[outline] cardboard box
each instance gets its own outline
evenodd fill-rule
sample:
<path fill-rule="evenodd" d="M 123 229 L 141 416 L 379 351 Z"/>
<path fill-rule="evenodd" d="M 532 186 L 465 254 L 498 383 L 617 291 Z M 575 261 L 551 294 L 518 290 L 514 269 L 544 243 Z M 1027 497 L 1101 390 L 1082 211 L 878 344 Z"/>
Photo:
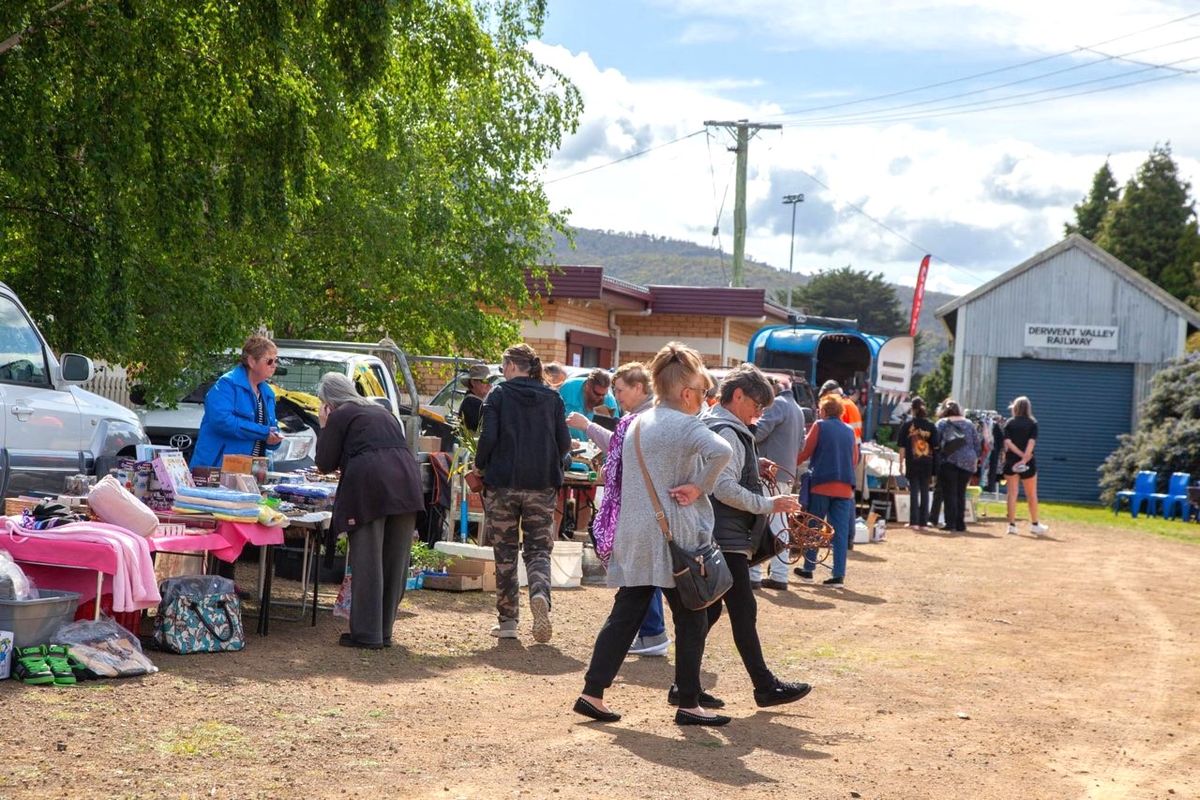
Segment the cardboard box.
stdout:
<path fill-rule="evenodd" d="M 482 585 L 481 587 L 484 592 L 494 592 L 497 590 L 496 577 L 493 570 L 493 573 L 481 576 Z"/>
<path fill-rule="evenodd" d="M 221 473 L 231 473 L 252 474 L 253 458 L 248 455 L 224 455 L 221 467 Z"/>
<path fill-rule="evenodd" d="M 495 564 L 494 560 L 467 558 L 456 558 L 445 566 L 446 571 L 453 575 L 480 577 L 488 575 L 495 577 Z"/>
<path fill-rule="evenodd" d="M 443 576 L 425 574 L 423 581 L 423 588 L 427 589 L 462 592 L 467 591 L 480 591 L 483 587 L 482 577 L 452 574 Z"/>
<path fill-rule="evenodd" d="M 421 452 L 437 452 L 441 451 L 441 438 L 436 436 L 418 436 L 418 450 Z"/>

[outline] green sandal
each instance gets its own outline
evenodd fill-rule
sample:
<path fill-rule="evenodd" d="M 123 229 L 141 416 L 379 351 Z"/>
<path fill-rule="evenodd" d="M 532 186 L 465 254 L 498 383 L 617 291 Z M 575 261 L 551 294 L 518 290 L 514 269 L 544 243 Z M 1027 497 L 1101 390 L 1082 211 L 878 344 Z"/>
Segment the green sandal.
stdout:
<path fill-rule="evenodd" d="M 75 685 L 77 681 L 70 659 L 69 649 L 65 646 L 52 644 L 45 647 L 46 653 L 45 661 L 53 673 L 53 682 L 57 685 Z"/>
<path fill-rule="evenodd" d="M 14 651 L 13 677 L 28 685 L 45 685 L 54 683 L 55 679 L 54 673 L 45 660 L 45 649 L 43 645 L 20 647 Z"/>

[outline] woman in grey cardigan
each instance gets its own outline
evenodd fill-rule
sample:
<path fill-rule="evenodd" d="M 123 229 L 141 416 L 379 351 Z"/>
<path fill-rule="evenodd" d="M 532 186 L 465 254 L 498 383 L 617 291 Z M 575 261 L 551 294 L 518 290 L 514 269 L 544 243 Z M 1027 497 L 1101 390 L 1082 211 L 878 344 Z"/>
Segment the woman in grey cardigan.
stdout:
<path fill-rule="evenodd" d="M 688 551 L 712 542 L 713 510 L 708 497 L 721 470 L 731 456 L 731 448 L 696 418 L 710 382 L 698 352 L 674 341 L 660 350 L 650 363 L 656 406 L 640 414 L 625 438 L 621 458 L 624 465 L 620 509 L 607 578 L 608 585 L 618 588 L 612 609 L 597 638 L 581 694 L 573 710 L 592 719 L 609 722 L 621 719 L 603 701 L 603 693 L 612 683 L 641 624 L 656 587 L 662 588 L 673 613 L 676 637 L 676 678 L 679 702 L 674 721 L 681 725 L 725 725 L 731 718 L 712 714 L 699 706 L 700 668 L 707 628 L 706 612 L 685 609 L 676 591 L 668 545 L 656 521 L 655 510 L 639 463 L 638 442 L 675 542 Z"/>

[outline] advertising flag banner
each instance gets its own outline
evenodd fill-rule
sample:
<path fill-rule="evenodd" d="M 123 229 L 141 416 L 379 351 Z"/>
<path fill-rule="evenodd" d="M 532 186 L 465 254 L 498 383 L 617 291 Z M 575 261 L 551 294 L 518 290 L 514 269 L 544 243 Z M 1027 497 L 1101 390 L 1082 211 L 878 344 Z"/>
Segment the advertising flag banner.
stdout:
<path fill-rule="evenodd" d="M 909 336 L 915 336 L 918 328 L 918 322 L 923 301 L 923 297 L 928 269 L 931 257 L 928 253 L 921 260 L 918 277 L 914 291 L 910 325 Z"/>

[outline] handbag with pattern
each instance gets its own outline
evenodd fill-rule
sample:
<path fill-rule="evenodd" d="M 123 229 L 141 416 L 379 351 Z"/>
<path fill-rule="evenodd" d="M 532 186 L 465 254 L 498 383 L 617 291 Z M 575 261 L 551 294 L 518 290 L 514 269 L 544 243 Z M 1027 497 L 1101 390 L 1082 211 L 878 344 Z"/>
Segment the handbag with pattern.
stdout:
<path fill-rule="evenodd" d="M 164 580 L 160 586 L 161 602 L 159 606 L 154 629 L 155 641 L 165 650 L 180 654 L 242 650 L 246 646 L 240 604 L 233 581 L 217 576 L 189 576 Z"/>

